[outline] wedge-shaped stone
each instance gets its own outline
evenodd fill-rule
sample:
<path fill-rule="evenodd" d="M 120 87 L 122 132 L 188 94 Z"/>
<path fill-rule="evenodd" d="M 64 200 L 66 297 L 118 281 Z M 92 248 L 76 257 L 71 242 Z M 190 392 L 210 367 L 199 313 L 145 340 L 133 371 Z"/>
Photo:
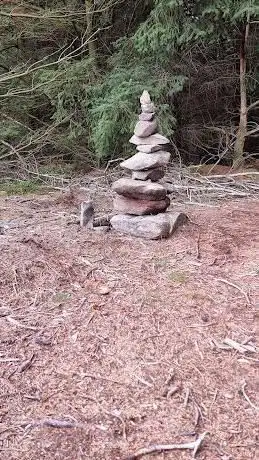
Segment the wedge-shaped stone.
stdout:
<path fill-rule="evenodd" d="M 153 169 L 152 169 L 144 171 L 133 171 L 132 174 L 132 179 L 136 180 L 145 181 L 150 180 L 153 182 L 155 182 L 159 180 L 164 177 L 165 173 L 163 168 L 155 168 Z"/>
<path fill-rule="evenodd" d="M 151 98 L 149 92 L 146 90 L 145 89 L 140 97 L 140 104 L 150 104 L 151 102 Z"/>
<path fill-rule="evenodd" d="M 134 134 L 139 137 L 144 138 L 148 137 L 153 134 L 156 133 L 158 126 L 158 124 L 156 120 L 150 121 L 144 121 L 140 120 L 136 125 L 135 127 Z"/>
<path fill-rule="evenodd" d="M 154 134 L 144 138 L 133 135 L 129 141 L 131 143 L 135 145 L 147 144 L 148 145 L 162 145 L 169 144 L 170 142 L 167 138 L 160 134 L 156 133 L 157 134 Z"/>
<path fill-rule="evenodd" d="M 157 215 L 149 216 L 140 216 L 120 215 L 116 215 L 111 218 L 111 224 L 113 228 L 117 231 L 122 233 L 131 235 L 135 237 L 140 237 L 148 239 L 157 239 L 166 238 L 173 234 L 177 228 L 187 222 L 188 218 L 184 213 L 175 212 L 177 213 L 166 212 L 168 213 L 161 213 Z"/>
<path fill-rule="evenodd" d="M 170 159 L 170 153 L 162 150 L 151 154 L 148 154 L 141 152 L 136 153 L 135 155 L 121 163 L 120 166 L 125 169 L 133 171 L 138 171 L 165 166 L 169 163 Z"/>
<path fill-rule="evenodd" d="M 116 193 L 125 197 L 138 199 L 143 200 L 161 200 L 165 199 L 167 195 L 167 191 L 162 185 L 154 183 L 147 181 L 139 180 L 135 180 L 128 178 L 122 178 L 113 183 L 112 188 Z"/>
<path fill-rule="evenodd" d="M 162 149 L 160 145 L 150 145 L 142 144 L 138 146 L 137 145 L 137 150 L 144 153 L 151 153 L 156 152 Z"/>
<path fill-rule="evenodd" d="M 130 214 L 139 216 L 142 215 L 153 214 L 157 214 L 166 210 L 170 203 L 170 201 L 168 197 L 162 200 L 157 201 L 151 200 L 144 200 L 129 198 L 123 196 L 117 195 L 114 200 L 113 204 L 114 206 L 114 210 L 122 214 Z"/>

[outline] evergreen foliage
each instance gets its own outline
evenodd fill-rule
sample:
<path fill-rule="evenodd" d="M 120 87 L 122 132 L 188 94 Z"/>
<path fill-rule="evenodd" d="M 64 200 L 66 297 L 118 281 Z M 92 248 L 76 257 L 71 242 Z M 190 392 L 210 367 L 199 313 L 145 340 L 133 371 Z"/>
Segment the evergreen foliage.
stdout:
<path fill-rule="evenodd" d="M 20 154 L 45 156 L 50 154 L 61 155 L 88 163 L 99 164 L 114 157 L 127 155 L 130 151 L 128 140 L 136 119 L 139 105 L 138 99 L 143 89 L 149 90 L 155 103 L 159 108 L 159 119 L 163 133 L 175 137 L 178 147 L 189 159 L 196 152 L 199 161 L 205 153 L 211 154 L 225 148 L 229 143 L 207 128 L 208 124 L 233 134 L 238 123 L 239 99 L 239 46 L 246 23 L 251 22 L 247 75 L 248 103 L 252 104 L 258 97 L 258 70 L 256 66 L 258 29 L 256 19 L 259 14 L 259 6 L 257 0 L 200 0 L 159 0 L 139 2 L 114 0 L 85 2 L 80 0 L 56 1 L 39 1 L 35 2 L 4 4 L 0 12 L 0 100 L 1 106 L 0 151 L 3 158 L 10 154 L 10 148 L 16 149 Z M 256 126 L 258 112 L 253 110 L 249 119 L 250 126 Z M 221 147 L 214 147 L 218 142 L 222 143 Z"/>

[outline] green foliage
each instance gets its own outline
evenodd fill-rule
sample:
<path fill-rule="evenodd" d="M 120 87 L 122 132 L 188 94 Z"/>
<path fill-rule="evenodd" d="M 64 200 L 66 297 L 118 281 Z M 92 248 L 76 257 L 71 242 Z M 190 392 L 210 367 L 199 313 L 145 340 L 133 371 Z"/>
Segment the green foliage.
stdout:
<path fill-rule="evenodd" d="M 182 139 L 186 137 L 185 124 L 189 122 L 191 126 L 199 123 L 223 125 L 222 108 L 232 106 L 238 114 L 237 77 L 239 44 L 245 23 L 259 15 L 258 0 L 202 0 L 198 2 L 181 0 L 147 0 L 136 4 L 135 0 L 119 2 L 93 2 L 95 9 L 90 29 L 96 32 L 97 28 L 101 29 L 94 38 L 97 56 L 90 59 L 90 45 L 81 45 L 87 37 L 88 18 L 81 14 L 85 9 L 84 1 L 76 0 L 57 0 L 51 1 L 37 1 L 19 5 L 26 13 L 44 16 L 44 19 L 0 17 L 0 100 L 1 106 L 0 157 L 9 153 L 8 145 L 23 147 L 24 155 L 63 155 L 71 160 L 95 164 L 100 164 L 111 158 L 127 155 L 132 150 L 128 141 L 136 121 L 139 108 L 139 97 L 144 89 L 148 89 L 158 109 L 159 128 L 161 132 L 169 137 L 183 129 Z M 255 75 L 255 45 L 252 46 L 248 81 L 249 97 L 258 97 L 258 80 Z M 3 80 L 8 76 L 31 69 L 36 61 L 41 69 L 15 79 Z M 222 69 L 226 68 L 224 62 L 232 61 L 232 76 L 227 75 L 222 84 Z M 215 88 L 215 102 L 219 104 L 217 114 L 211 100 L 212 88 Z M 197 146 L 204 137 L 204 130 L 202 136 L 197 135 L 193 144 Z M 6 12 L 12 11 L 13 7 L 7 4 L 3 7 Z M 215 61 L 219 62 L 218 75 L 215 71 Z M 73 58 L 68 54 L 79 49 Z M 67 54 L 67 60 L 61 60 Z"/>
<path fill-rule="evenodd" d="M 31 194 L 37 192 L 39 192 L 41 188 L 40 184 L 36 181 L 32 180 L 16 180 L 18 181 L 14 181 L 4 182 L 0 183 L 0 190 L 6 192 L 7 195 L 24 195 Z"/>

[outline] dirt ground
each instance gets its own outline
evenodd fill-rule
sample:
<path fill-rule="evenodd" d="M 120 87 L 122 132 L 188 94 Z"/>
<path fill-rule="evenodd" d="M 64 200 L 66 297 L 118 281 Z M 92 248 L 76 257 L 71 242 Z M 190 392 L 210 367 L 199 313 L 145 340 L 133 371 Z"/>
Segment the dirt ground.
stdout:
<path fill-rule="evenodd" d="M 0 239 L 0 458 L 12 460 L 67 459 L 121 460 L 141 448 L 158 443 L 185 443 L 194 441 L 201 433 L 208 432 L 197 456 L 199 460 L 255 460 L 259 458 L 258 416 L 259 410 L 259 365 L 257 329 L 259 314 L 259 300 L 256 296 L 259 271 L 258 251 L 259 205 L 255 199 L 245 198 L 207 205 L 175 205 L 176 209 L 187 213 L 190 221 L 169 239 L 161 241 L 146 241 L 113 233 L 101 234 L 80 229 L 74 218 L 77 212 L 76 204 L 60 198 L 58 192 L 44 196 L 0 198 L 0 218 L 12 222 Z M 186 460 L 192 457 L 192 450 L 177 450 L 166 453 L 158 453 L 144 458 Z M 226 338 L 247 344 L 248 348 L 243 352 L 221 345 Z"/>

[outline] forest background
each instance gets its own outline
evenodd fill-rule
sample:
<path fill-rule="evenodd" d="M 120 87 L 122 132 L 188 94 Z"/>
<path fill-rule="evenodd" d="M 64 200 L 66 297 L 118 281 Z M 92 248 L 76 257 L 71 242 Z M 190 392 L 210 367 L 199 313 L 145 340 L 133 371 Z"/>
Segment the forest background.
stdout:
<path fill-rule="evenodd" d="M 65 162 L 77 168 L 101 166 L 110 160 L 127 156 L 131 151 L 129 140 L 139 108 L 139 97 L 144 88 L 149 91 L 158 109 L 158 117 L 163 134 L 170 137 L 176 155 L 185 163 L 213 162 L 217 161 L 238 166 L 244 161 L 259 156 L 259 8 L 257 0 L 203 0 L 197 1 L 169 0 L 40 0 L 28 1 L 2 0 L 0 8 L 0 158 L 2 165 L 18 158 L 20 162 L 43 164 Z"/>

